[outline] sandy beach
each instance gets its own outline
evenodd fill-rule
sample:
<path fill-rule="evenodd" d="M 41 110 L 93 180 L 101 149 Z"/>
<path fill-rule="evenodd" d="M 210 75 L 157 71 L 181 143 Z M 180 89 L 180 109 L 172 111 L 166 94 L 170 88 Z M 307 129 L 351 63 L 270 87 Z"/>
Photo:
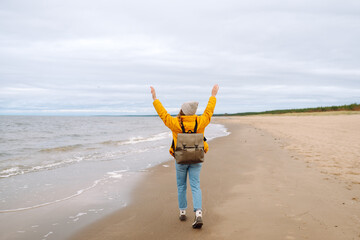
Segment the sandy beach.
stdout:
<path fill-rule="evenodd" d="M 178 218 L 177 197 L 174 161 L 150 169 L 144 178 L 133 191 L 131 204 L 101 220 L 86 227 L 70 239 L 232 239 L 337 239 L 360 239 L 360 157 L 359 142 L 360 114 L 347 115 L 343 114 L 326 115 L 316 114 L 311 115 L 231 117 L 227 118 L 213 118 L 212 122 L 224 124 L 232 134 L 209 142 L 210 150 L 206 156 L 201 175 L 201 184 L 203 196 L 204 227 L 200 230 L 194 230 L 191 226 L 193 218 L 190 187 L 188 196 L 189 204 L 187 222 L 180 222 Z"/>

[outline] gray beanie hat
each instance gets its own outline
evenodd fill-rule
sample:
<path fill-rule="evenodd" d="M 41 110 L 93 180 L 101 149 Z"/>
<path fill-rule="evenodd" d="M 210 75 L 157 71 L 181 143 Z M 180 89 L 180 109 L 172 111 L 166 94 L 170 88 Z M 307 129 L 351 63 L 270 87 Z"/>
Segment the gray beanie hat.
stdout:
<path fill-rule="evenodd" d="M 182 104 L 181 108 L 182 112 L 186 115 L 195 115 L 197 108 L 199 103 L 197 102 L 186 102 Z"/>

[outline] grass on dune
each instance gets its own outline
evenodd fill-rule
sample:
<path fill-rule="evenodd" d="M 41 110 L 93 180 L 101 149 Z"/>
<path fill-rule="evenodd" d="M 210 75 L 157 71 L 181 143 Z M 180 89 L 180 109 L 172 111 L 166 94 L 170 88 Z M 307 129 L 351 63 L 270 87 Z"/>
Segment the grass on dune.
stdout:
<path fill-rule="evenodd" d="M 295 115 L 299 114 L 304 115 L 304 114 L 308 115 L 312 115 L 317 114 L 315 115 L 342 114 L 350 114 L 359 113 L 360 111 L 360 104 L 354 103 L 353 104 L 337 106 L 320 107 L 312 108 L 293 109 L 275 110 L 259 112 L 246 112 L 242 113 L 226 114 L 228 113 L 222 114 L 216 114 L 216 116 L 242 116 L 257 115 L 272 114 L 270 115 L 276 114 Z"/>

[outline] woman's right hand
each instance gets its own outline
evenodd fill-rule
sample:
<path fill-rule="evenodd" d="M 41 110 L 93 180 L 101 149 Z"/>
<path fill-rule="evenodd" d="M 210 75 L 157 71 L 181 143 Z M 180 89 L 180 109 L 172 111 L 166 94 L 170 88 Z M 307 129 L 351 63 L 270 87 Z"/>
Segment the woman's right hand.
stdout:
<path fill-rule="evenodd" d="M 150 85 L 152 97 L 155 102 L 156 99 L 156 94 L 155 89 L 151 86 Z"/>
<path fill-rule="evenodd" d="M 216 83 L 213 87 L 212 92 L 212 96 L 215 97 L 216 96 L 219 89 L 219 85 L 217 84 Z"/>

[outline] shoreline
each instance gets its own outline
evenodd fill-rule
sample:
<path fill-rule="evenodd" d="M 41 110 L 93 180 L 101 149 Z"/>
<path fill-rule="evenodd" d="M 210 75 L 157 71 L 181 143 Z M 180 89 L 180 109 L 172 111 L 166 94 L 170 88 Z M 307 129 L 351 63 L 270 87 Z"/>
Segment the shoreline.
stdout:
<path fill-rule="evenodd" d="M 191 229 L 193 217 L 190 187 L 188 187 L 188 219 L 185 223 L 178 220 L 177 197 L 174 160 L 164 163 L 170 167 L 160 165 L 149 169 L 140 183 L 133 189 L 131 203 L 124 208 L 86 227 L 74 235 L 69 239 L 181 239 L 185 238 L 198 239 L 236 239 L 240 237 L 246 239 L 360 239 L 359 223 L 360 204 L 358 200 L 360 193 L 359 184 L 353 184 L 351 190 L 335 176 L 322 173 L 315 167 L 310 167 L 301 155 L 290 149 L 285 149 L 283 143 L 272 133 L 254 126 L 247 122 L 239 122 L 239 118 L 214 118 L 214 123 L 224 124 L 232 134 L 228 136 L 214 139 L 209 143 L 210 147 L 201 174 L 201 184 L 203 195 L 204 227 L 200 230 Z"/>

